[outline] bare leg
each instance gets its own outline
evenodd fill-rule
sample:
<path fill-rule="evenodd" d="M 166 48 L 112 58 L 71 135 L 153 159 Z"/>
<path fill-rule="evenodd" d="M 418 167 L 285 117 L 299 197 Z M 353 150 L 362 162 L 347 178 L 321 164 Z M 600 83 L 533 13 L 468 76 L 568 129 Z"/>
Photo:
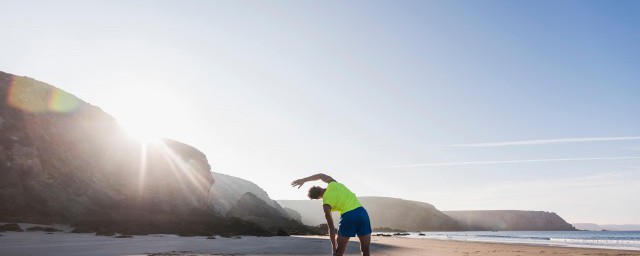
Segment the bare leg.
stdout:
<path fill-rule="evenodd" d="M 342 256 L 344 253 L 346 249 L 347 244 L 350 238 L 351 237 L 346 237 L 340 236 L 338 233 L 337 241 L 337 245 L 336 254 L 335 252 L 334 256 Z"/>
<path fill-rule="evenodd" d="M 369 250 L 371 238 L 371 235 L 365 235 L 363 236 L 359 236 L 361 252 L 362 252 L 362 256 L 370 256 Z"/>

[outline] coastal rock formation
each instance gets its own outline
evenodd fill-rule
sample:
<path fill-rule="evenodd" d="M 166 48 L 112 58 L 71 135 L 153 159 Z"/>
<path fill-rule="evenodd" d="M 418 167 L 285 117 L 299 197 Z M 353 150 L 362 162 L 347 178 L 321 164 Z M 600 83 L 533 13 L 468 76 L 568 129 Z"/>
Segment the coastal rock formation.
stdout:
<path fill-rule="evenodd" d="M 298 222 L 302 223 L 302 215 L 298 212 L 290 208 L 288 208 L 284 207 L 284 209 L 290 217 Z"/>
<path fill-rule="evenodd" d="M 275 201 L 270 198 L 267 192 L 254 183 L 240 178 L 220 173 L 213 173 L 213 177 L 217 184 L 211 189 L 210 194 L 211 204 L 214 211 L 221 215 L 226 215 L 228 211 L 232 208 L 241 197 L 247 193 L 250 193 L 278 211 L 280 216 L 288 216 L 285 210 Z"/>
<path fill-rule="evenodd" d="M 243 179 L 219 173 L 213 173 L 216 184 L 210 191 L 211 205 L 215 212 L 224 216 L 237 218 L 255 223 L 266 229 L 276 233 L 278 229 L 282 229 L 291 234 L 301 234 L 316 233 L 316 229 L 304 226 L 300 220 L 300 214 L 292 210 L 287 210 L 281 207 L 276 201 L 272 200 L 264 190 L 254 183 Z"/>
<path fill-rule="evenodd" d="M 234 217 L 258 224 L 263 227 L 272 232 L 277 233 L 281 231 L 285 231 L 290 234 L 307 234 L 312 232 L 310 228 L 303 225 L 299 222 L 290 218 L 291 217 L 283 215 L 280 210 L 269 205 L 264 201 L 253 194 L 247 191 L 226 214 L 227 217 Z"/>
<path fill-rule="evenodd" d="M 539 211 L 511 211 L 507 210 L 487 211 L 440 211 L 430 204 L 393 198 L 375 197 L 359 197 L 362 204 L 367 210 L 371 218 L 372 229 L 381 231 L 385 230 L 426 231 L 567 231 L 576 230 L 573 226 L 554 213 Z M 320 200 L 277 200 L 283 207 L 292 209 L 300 213 L 303 224 L 315 226 L 326 222 Z M 339 215 L 333 214 L 334 219 L 339 219 Z"/>
<path fill-rule="evenodd" d="M 415 201 L 405 200 L 395 198 L 375 197 L 362 197 L 361 202 L 370 213 L 373 227 L 386 227 L 409 231 L 458 231 L 463 229 L 455 221 L 435 208 L 433 205 L 427 203 Z"/>
<path fill-rule="evenodd" d="M 555 213 L 540 211 L 527 211 L 505 210 L 488 210 L 484 211 L 443 211 L 448 215 L 461 224 L 466 230 L 479 231 L 571 231 L 576 229 Z"/>
<path fill-rule="evenodd" d="M 166 140 L 153 144 L 143 144 L 129 137 L 110 115 L 70 94 L 50 85 L 32 79 L 0 72 L 0 210 L 0 221 L 47 223 L 66 223 L 93 228 L 109 228 L 133 232 L 173 232 L 179 227 L 194 227 L 211 218 L 209 191 L 214 182 L 210 172 L 210 166 L 204 154 L 191 146 L 172 140 Z"/>
<path fill-rule="evenodd" d="M 20 224 L 14 223 L 10 223 L 8 224 L 0 224 L 0 232 L 11 231 L 21 232 L 24 231 L 19 225 Z"/>
<path fill-rule="evenodd" d="M 360 202 L 367 210 L 371 219 L 372 228 L 380 228 L 384 227 L 392 229 L 411 231 L 458 231 L 463 228 L 455 221 L 435 208 L 435 207 L 427 203 L 406 200 L 394 198 L 378 197 L 359 197 Z M 315 226 L 326 222 L 324 216 L 321 205 L 321 201 L 317 200 L 279 200 L 278 202 L 285 207 L 293 209 L 300 213 L 304 224 Z M 338 216 L 334 214 L 334 219 L 339 220 Z"/>
<path fill-rule="evenodd" d="M 584 223 L 574 223 L 572 224 L 577 230 L 599 231 L 605 230 L 610 231 L 640 231 L 640 225 L 634 225 L 630 224 L 626 225 L 614 224 L 606 224 Z"/>
<path fill-rule="evenodd" d="M 321 200 L 276 200 L 280 205 L 286 209 L 291 209 L 301 215 L 301 222 L 306 225 L 313 226 L 317 226 L 321 224 L 326 224 L 326 222 L 322 208 Z M 334 212 L 333 216 L 334 220 L 339 220 L 339 215 Z"/>

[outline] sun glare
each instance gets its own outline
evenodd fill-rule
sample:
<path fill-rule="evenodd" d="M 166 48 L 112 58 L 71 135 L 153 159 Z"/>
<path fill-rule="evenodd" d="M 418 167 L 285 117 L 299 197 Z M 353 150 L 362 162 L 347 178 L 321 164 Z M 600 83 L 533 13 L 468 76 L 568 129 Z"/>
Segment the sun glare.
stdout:
<path fill-rule="evenodd" d="M 183 118 L 185 115 L 184 105 L 179 103 L 175 96 L 168 92 L 160 90 L 157 88 L 141 88 L 128 89 L 124 92 L 118 93 L 109 111 L 115 116 L 118 122 L 127 132 L 132 137 L 142 142 L 149 143 L 156 142 L 163 138 L 175 138 L 183 129 L 186 122 Z"/>
<path fill-rule="evenodd" d="M 130 136 L 141 142 L 147 143 L 158 142 L 161 138 L 165 137 L 151 126 L 144 124 L 137 123 L 136 121 L 133 122 L 119 119 L 119 123 L 126 131 Z"/>

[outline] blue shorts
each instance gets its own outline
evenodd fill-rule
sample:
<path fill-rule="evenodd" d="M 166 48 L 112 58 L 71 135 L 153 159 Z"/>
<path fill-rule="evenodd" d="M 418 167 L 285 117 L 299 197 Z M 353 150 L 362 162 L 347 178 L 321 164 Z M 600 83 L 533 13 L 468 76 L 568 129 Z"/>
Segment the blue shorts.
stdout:
<path fill-rule="evenodd" d="M 341 216 L 338 233 L 340 236 L 347 237 L 351 237 L 368 235 L 372 233 L 369 216 L 366 210 L 362 206 L 352 210 L 344 213 Z"/>

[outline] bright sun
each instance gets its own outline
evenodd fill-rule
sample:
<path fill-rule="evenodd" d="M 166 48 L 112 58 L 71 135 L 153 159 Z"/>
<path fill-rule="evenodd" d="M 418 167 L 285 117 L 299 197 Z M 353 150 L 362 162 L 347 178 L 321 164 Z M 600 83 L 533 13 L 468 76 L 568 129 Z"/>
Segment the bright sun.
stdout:
<path fill-rule="evenodd" d="M 187 121 L 183 119 L 187 113 L 184 105 L 179 103 L 176 96 L 169 93 L 158 88 L 140 88 L 129 88 L 124 92 L 118 93 L 110 109 L 120 125 L 134 138 L 142 142 L 155 142 L 162 138 L 175 138 L 185 128 Z"/>
<path fill-rule="evenodd" d="M 124 128 L 130 136 L 142 142 L 149 143 L 157 141 L 165 136 L 159 131 L 155 125 L 150 124 L 156 122 L 151 122 L 147 123 L 139 122 L 139 120 L 134 118 L 119 118 L 118 121 L 120 125 Z M 132 114 L 133 117 L 137 114 Z"/>

